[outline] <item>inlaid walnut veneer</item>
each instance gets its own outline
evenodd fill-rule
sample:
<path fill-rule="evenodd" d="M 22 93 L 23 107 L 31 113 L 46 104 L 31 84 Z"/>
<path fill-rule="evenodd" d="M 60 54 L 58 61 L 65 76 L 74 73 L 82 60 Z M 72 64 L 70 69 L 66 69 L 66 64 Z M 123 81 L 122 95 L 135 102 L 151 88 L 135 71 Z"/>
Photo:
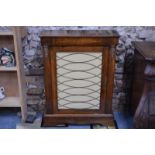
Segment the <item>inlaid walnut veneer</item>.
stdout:
<path fill-rule="evenodd" d="M 43 49 L 44 56 L 45 78 L 46 109 L 43 120 L 43 125 L 46 126 L 69 123 L 76 124 L 92 124 L 96 123 L 108 125 L 113 125 L 112 104 L 112 98 L 114 78 L 115 58 L 115 47 L 118 42 L 118 36 L 117 32 L 113 31 L 75 30 L 70 31 L 60 30 L 59 31 L 55 30 L 56 31 L 48 31 L 42 32 L 41 37 L 41 41 Z"/>

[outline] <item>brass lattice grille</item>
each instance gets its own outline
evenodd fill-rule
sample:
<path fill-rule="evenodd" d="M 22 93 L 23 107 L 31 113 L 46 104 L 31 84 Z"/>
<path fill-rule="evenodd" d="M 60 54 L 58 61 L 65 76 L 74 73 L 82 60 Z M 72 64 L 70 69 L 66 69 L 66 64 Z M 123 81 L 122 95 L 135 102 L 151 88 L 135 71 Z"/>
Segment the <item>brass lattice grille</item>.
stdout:
<path fill-rule="evenodd" d="M 102 53 L 100 52 L 57 52 L 56 58 L 57 60 L 57 80 L 58 86 L 57 84 L 58 104 L 58 109 L 99 109 L 100 103 L 100 99 L 101 77 L 102 55 Z"/>

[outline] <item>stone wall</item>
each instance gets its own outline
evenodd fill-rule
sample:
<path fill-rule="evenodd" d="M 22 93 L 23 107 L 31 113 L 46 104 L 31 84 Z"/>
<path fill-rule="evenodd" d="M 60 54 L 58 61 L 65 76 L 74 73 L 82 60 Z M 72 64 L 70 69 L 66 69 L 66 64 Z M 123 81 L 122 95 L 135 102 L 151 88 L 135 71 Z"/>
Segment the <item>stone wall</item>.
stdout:
<path fill-rule="evenodd" d="M 93 27 L 95 26 L 88 27 L 90 26 L 79 26 L 71 27 L 73 26 L 63 27 L 58 27 L 54 26 L 52 27 L 27 27 L 28 31 L 27 35 L 23 41 L 23 51 L 24 65 L 27 84 L 27 103 L 30 111 L 34 110 L 37 111 L 41 111 L 44 109 L 45 99 L 44 93 L 44 89 L 43 70 L 44 70 L 43 63 L 41 47 L 39 35 L 42 30 L 66 29 L 70 29 L 74 30 L 79 29 L 98 29 L 96 30 L 110 29 L 117 30 L 120 35 L 119 43 L 116 49 L 116 62 L 115 81 L 115 85 L 113 95 L 113 111 L 121 111 L 128 110 L 129 106 L 129 100 L 131 83 L 132 73 L 132 65 L 134 53 L 134 49 L 132 45 L 132 41 L 137 41 L 146 40 L 155 41 L 155 27 L 132 27 L 126 26 L 128 27 L 111 26 L 107 27 L 101 26 Z M 8 27 L 1 27 L 2 30 L 6 30 Z"/>

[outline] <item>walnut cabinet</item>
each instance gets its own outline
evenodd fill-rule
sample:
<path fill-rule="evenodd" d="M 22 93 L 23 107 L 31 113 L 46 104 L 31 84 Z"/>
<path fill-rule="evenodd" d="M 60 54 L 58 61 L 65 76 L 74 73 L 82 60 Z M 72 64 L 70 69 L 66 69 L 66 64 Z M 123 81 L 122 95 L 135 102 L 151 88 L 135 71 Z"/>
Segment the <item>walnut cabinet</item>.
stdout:
<path fill-rule="evenodd" d="M 43 50 L 44 56 L 44 62 L 45 72 L 44 76 L 45 82 L 46 108 L 43 119 L 43 125 L 46 126 L 69 123 L 72 124 L 92 124 L 96 123 L 108 125 L 113 125 L 112 104 L 112 97 L 114 81 L 115 61 L 115 47 L 118 42 L 118 35 L 116 31 L 112 31 L 78 30 L 69 31 L 61 30 L 56 30 L 54 31 L 46 31 L 42 32 L 41 37 L 41 42 Z"/>

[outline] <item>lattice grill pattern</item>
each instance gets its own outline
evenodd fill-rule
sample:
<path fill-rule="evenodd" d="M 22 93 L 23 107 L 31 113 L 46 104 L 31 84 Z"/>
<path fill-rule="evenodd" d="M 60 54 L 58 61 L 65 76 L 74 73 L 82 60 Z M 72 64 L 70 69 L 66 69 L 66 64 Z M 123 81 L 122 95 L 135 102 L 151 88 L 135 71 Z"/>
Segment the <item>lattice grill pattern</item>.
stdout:
<path fill-rule="evenodd" d="M 57 52 L 56 58 L 57 60 L 57 79 L 58 109 L 99 109 L 100 103 L 100 99 L 101 77 L 102 55 L 102 53 L 100 52 Z"/>

